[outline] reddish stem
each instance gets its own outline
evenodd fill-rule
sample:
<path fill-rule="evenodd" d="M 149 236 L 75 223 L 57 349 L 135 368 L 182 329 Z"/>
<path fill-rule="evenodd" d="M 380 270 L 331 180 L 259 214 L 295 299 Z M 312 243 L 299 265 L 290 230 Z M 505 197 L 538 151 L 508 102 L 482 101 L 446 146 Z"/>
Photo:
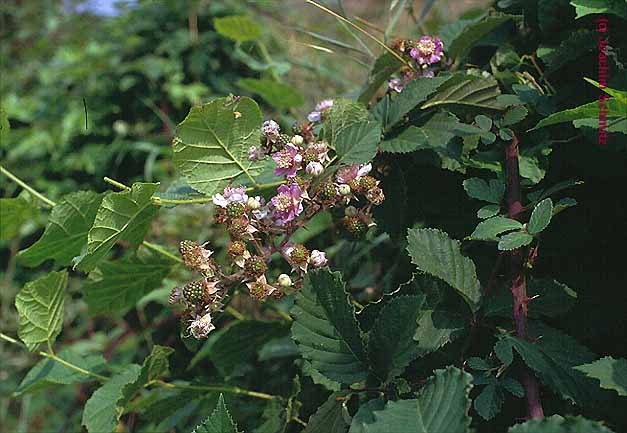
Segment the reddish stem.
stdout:
<path fill-rule="evenodd" d="M 526 281 L 524 271 L 525 254 L 523 249 L 519 248 L 510 252 L 511 291 L 513 299 L 513 316 L 515 329 L 517 337 L 521 339 L 527 339 L 527 304 Z M 507 173 L 507 194 L 508 216 L 513 219 L 518 219 L 523 210 L 519 170 L 519 160 L 518 139 L 515 135 L 512 141 L 508 143 L 505 150 L 506 158 L 505 162 Z M 537 380 L 529 371 L 525 370 L 522 375 L 522 383 L 526 392 L 528 418 L 543 418 L 544 414 L 540 398 Z"/>

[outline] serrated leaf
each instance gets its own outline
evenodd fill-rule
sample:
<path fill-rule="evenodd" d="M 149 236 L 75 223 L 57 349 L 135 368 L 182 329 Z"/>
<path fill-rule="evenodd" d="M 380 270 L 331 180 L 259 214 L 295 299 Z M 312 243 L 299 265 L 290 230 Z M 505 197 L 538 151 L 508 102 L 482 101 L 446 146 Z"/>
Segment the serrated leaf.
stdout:
<path fill-rule="evenodd" d="M 121 372 L 113 376 L 102 386 L 94 392 L 85 405 L 81 422 L 86 428 L 89 433 L 109 433 L 115 431 L 121 416 L 128 401 L 123 392 L 124 388 L 129 384 L 137 380 L 140 374 L 141 366 L 134 364 L 130 364 Z"/>
<path fill-rule="evenodd" d="M 571 0 L 570 4 L 575 7 L 576 13 L 576 18 L 578 19 L 591 14 L 613 14 L 627 19 L 627 11 L 623 0 Z"/>
<path fill-rule="evenodd" d="M 216 31 L 220 34 L 229 38 L 240 42 L 253 41 L 261 37 L 263 32 L 261 27 L 255 20 L 243 15 L 234 15 L 231 16 L 216 18 L 213 21 Z"/>
<path fill-rule="evenodd" d="M 352 418 L 349 433 L 365 433 L 366 424 L 372 424 L 375 420 L 374 411 L 380 411 L 384 409 L 386 401 L 381 397 L 379 397 L 368 401 L 360 405 L 358 411 Z"/>
<path fill-rule="evenodd" d="M 509 377 L 505 377 L 500 383 L 504 389 L 514 396 L 520 398 L 524 397 L 525 391 L 522 385 L 516 380 Z"/>
<path fill-rule="evenodd" d="M 53 208 L 44 232 L 40 239 L 33 245 L 19 253 L 18 257 L 21 263 L 31 267 L 38 266 L 45 260 L 53 259 L 57 266 L 68 266 L 74 257 L 79 255 L 82 249 L 87 243 L 88 233 L 94 221 L 98 209 L 102 201 L 102 195 L 94 192 L 80 191 L 67 195 Z"/>
<path fill-rule="evenodd" d="M 517 105 L 512 107 L 506 111 L 501 122 L 500 121 L 501 126 L 510 126 L 520 122 L 526 118 L 528 111 L 523 105 Z"/>
<path fill-rule="evenodd" d="M 343 415 L 342 401 L 336 398 L 346 395 L 343 393 L 332 393 L 328 398 L 316 411 L 309 419 L 303 433 L 345 433 L 348 426 Z"/>
<path fill-rule="evenodd" d="M 487 183 L 485 180 L 478 178 L 472 178 L 464 180 L 463 185 L 464 189 L 469 197 L 499 205 L 503 198 L 505 187 L 504 183 L 497 179 L 490 179 Z"/>
<path fill-rule="evenodd" d="M 467 365 L 471 368 L 471 369 L 476 370 L 486 371 L 491 369 L 492 365 L 483 359 L 479 357 L 471 357 L 466 360 Z"/>
<path fill-rule="evenodd" d="M 510 15 L 495 15 L 484 17 L 482 20 L 469 22 L 450 42 L 447 48 L 447 54 L 456 59 L 464 56 L 470 48 L 474 46 L 478 42 L 486 35 L 500 25 L 512 18 Z"/>
<path fill-rule="evenodd" d="M 491 118 L 484 115 L 479 115 L 475 116 L 475 122 L 482 130 L 487 131 L 491 130 L 493 123 L 493 122 Z"/>
<path fill-rule="evenodd" d="M 333 107 L 324 113 L 324 120 L 323 137 L 334 147 L 339 133 L 345 128 L 353 124 L 363 122 L 368 120 L 368 112 L 365 106 L 357 102 L 343 98 L 334 98 Z"/>
<path fill-rule="evenodd" d="M 530 244 L 533 240 L 533 236 L 527 233 L 522 231 L 518 231 L 504 235 L 499 239 L 498 248 L 501 251 L 510 251 L 521 247 Z"/>
<path fill-rule="evenodd" d="M 441 75 L 431 78 L 421 77 L 414 80 L 405 87 L 401 93 L 388 94 L 371 109 L 370 118 L 380 123 L 384 132 L 388 131 L 405 117 L 404 116 L 424 101 L 442 85 L 451 79 L 452 75 Z"/>
<path fill-rule="evenodd" d="M 168 274 L 172 266 L 172 261 L 152 253 L 148 253 L 120 259 L 112 262 L 108 261 L 102 262 L 99 266 L 102 278 L 97 281 L 88 283 L 85 287 L 85 298 L 91 314 L 116 313 L 124 313 L 136 305 L 138 301 L 152 290 L 160 287 L 162 281 Z"/>
<path fill-rule="evenodd" d="M 599 380 L 602 388 L 616 391 L 621 396 L 627 396 L 627 360 L 623 358 L 614 359 L 608 356 L 595 361 L 591 363 L 574 367 L 575 369 L 584 373 L 591 378 Z"/>
<path fill-rule="evenodd" d="M 536 130 L 551 125 L 566 122 L 589 119 L 595 119 L 598 128 L 599 110 L 599 101 L 594 101 L 574 108 L 565 110 L 552 114 L 538 122 L 530 131 Z M 606 114 L 607 124 L 626 118 L 627 106 L 627 102 L 622 102 L 615 98 L 612 98 L 605 101 Z"/>
<path fill-rule="evenodd" d="M 484 206 L 477 211 L 477 217 L 481 219 L 484 219 L 492 217 L 497 215 L 500 211 L 500 206 L 497 204 L 490 204 Z"/>
<path fill-rule="evenodd" d="M 372 160 L 376 154 L 381 135 L 381 131 L 380 127 L 377 123 L 369 121 L 354 123 L 338 132 L 335 143 L 339 164 L 359 164 L 368 162 Z"/>
<path fill-rule="evenodd" d="M 98 210 L 93 224 L 88 233 L 86 252 L 78 258 L 74 266 L 77 269 L 86 272 L 93 270 L 119 240 L 126 240 L 130 243 L 132 248 L 136 248 L 144 238 L 151 219 L 157 212 L 158 208 L 152 202 L 151 197 L 160 184 L 153 183 L 134 183 L 131 190 L 119 192 L 108 193 L 103 199 Z"/>
<path fill-rule="evenodd" d="M 471 388 L 472 376 L 454 367 L 449 367 L 445 370 L 435 370 L 435 375 L 429 378 L 426 385 L 419 392 L 416 399 L 393 401 L 388 401 L 384 409 L 380 411 L 373 411 L 375 420 L 372 424 L 365 424 L 363 431 L 369 433 L 468 433 L 470 426 L 470 418 L 468 414 L 470 403 L 468 396 Z"/>
<path fill-rule="evenodd" d="M 28 371 L 28 372 L 14 392 L 16 396 L 47 389 L 56 385 L 66 385 L 94 380 L 94 378 L 67 367 L 63 364 L 51 359 L 43 359 Z M 88 371 L 97 372 L 103 369 L 106 362 L 101 354 L 88 354 L 84 355 L 72 348 L 67 348 L 57 353 L 58 357 L 72 364 Z"/>
<path fill-rule="evenodd" d="M 506 366 L 509 366 L 513 361 L 513 345 L 511 341 L 507 339 L 500 339 L 495 343 L 494 348 L 495 354 L 500 361 Z"/>
<path fill-rule="evenodd" d="M 221 393 L 218 402 L 212 414 L 208 417 L 199 425 L 194 429 L 192 433 L 238 433 L 237 427 L 230 414 L 225 404 L 223 395 Z"/>
<path fill-rule="evenodd" d="M 557 330 L 539 323 L 532 323 L 530 327 L 530 336 L 538 340 L 534 343 L 512 337 L 505 337 L 519 354 L 527 366 L 535 372 L 540 381 L 562 397 L 584 407 L 593 406 L 602 400 L 601 391 L 593 379 L 588 378 L 581 372 L 572 368 L 592 361 L 597 357 L 585 347 L 580 344 L 573 338 Z"/>
<path fill-rule="evenodd" d="M 531 235 L 539 233 L 543 231 L 549 224 L 551 220 L 553 213 L 553 203 L 550 198 L 546 198 L 537 204 L 534 209 L 530 218 L 528 225 L 528 231 Z"/>
<path fill-rule="evenodd" d="M 554 415 L 541 419 L 533 419 L 521 424 L 516 424 L 509 429 L 507 433 L 598 433 L 614 433 L 598 422 L 586 419 L 580 416 L 575 417 L 571 416 L 563 417 L 559 415 Z"/>
<path fill-rule="evenodd" d="M 368 345 L 368 353 L 373 368 L 378 377 L 385 381 L 401 373 L 409 363 L 420 355 L 420 348 L 413 339 L 417 329 L 417 320 L 421 315 L 425 297 L 421 296 L 400 296 L 389 301 L 382 309 L 369 334 Z"/>
<path fill-rule="evenodd" d="M 24 199 L 20 197 L 15 198 L 0 198 L 0 220 L 2 223 L 0 226 L 0 240 L 8 240 L 18 233 L 20 228 L 31 216 L 33 207 Z"/>
<path fill-rule="evenodd" d="M 238 86 L 248 91 L 259 95 L 270 105 L 274 107 L 278 110 L 301 106 L 304 102 L 304 97 L 298 90 L 291 86 L 277 81 L 266 79 L 258 79 L 247 78 L 241 79 L 237 82 Z"/>
<path fill-rule="evenodd" d="M 501 410 L 504 400 L 503 392 L 496 384 L 488 384 L 474 400 L 474 408 L 481 417 L 486 420 L 492 420 Z"/>
<path fill-rule="evenodd" d="M 410 229 L 407 237 L 408 245 L 407 249 L 414 264 L 422 271 L 439 278 L 445 281 L 459 293 L 474 311 L 478 308 L 481 298 L 480 284 L 477 278 L 474 262 L 461 254 L 459 241 L 449 238 L 446 233 L 433 229 Z"/>
<path fill-rule="evenodd" d="M 56 272 L 51 272 L 46 275 L 28 283 L 16 295 L 15 303 L 19 316 L 19 324 L 18 335 L 30 351 L 34 351 L 40 344 L 46 342 L 51 345 L 61 331 L 63 320 L 65 292 L 68 281 L 68 275 L 67 270 Z"/>
<path fill-rule="evenodd" d="M 263 169 L 263 163 L 248 161 L 248 151 L 250 147 L 259 145 L 262 118 L 260 110 L 255 101 L 247 97 L 237 97 L 235 98 L 219 98 L 200 106 L 193 107 L 186 118 L 178 125 L 173 143 L 173 159 L 175 167 L 184 176 L 191 187 L 204 194 L 211 195 L 223 189 L 228 183 L 241 176 L 252 182 Z"/>
<path fill-rule="evenodd" d="M 418 320 L 416 332 L 413 337 L 416 342 L 418 354 L 420 357 L 436 351 L 441 347 L 456 339 L 463 334 L 466 324 L 462 317 L 453 314 L 447 311 L 429 310 L 424 312 Z"/>
<path fill-rule="evenodd" d="M 455 105 L 485 109 L 499 110 L 503 109 L 502 105 L 498 103 L 497 98 L 501 93 L 497 82 L 495 78 L 491 76 L 487 78 L 480 78 L 469 75 L 454 75 L 455 79 L 450 80 L 445 86 L 437 91 L 429 100 L 422 105 L 423 110 L 429 108 L 450 105 Z"/>
<path fill-rule="evenodd" d="M 479 223 L 473 232 L 470 236 L 471 239 L 486 240 L 494 240 L 500 234 L 511 230 L 520 229 L 523 227 L 520 222 L 512 219 L 497 216 L 486 220 Z"/>
<path fill-rule="evenodd" d="M 349 302 L 340 273 L 322 270 L 308 272 L 304 280 L 302 288 L 295 298 L 295 304 L 291 312 L 294 318 L 292 326 L 292 337 L 296 342 L 303 357 L 308 360 L 314 368 L 331 379 L 347 384 L 351 384 L 367 378 L 367 371 L 364 364 L 366 358 L 362 340 L 353 307 Z"/>

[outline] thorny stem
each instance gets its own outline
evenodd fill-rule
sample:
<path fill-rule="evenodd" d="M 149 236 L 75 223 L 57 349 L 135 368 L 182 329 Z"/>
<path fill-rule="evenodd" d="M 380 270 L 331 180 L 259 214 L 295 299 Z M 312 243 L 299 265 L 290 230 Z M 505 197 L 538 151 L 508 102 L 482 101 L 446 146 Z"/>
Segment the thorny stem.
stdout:
<path fill-rule="evenodd" d="M 2 166 L 0 164 L 0 172 L 5 175 L 16 183 L 35 197 L 49 206 L 53 208 L 56 204 L 55 202 L 49 199 L 38 192 L 31 187 Z"/>
<path fill-rule="evenodd" d="M 260 392 L 252 391 L 236 387 L 225 385 L 186 385 L 166 382 L 161 380 L 151 380 L 144 386 L 147 387 L 154 385 L 164 388 L 173 389 L 203 390 L 221 392 L 252 397 L 267 400 L 278 399 L 282 397 Z M 56 355 L 41 351 L 38 351 L 37 354 L 58 362 L 71 369 L 94 378 L 102 382 L 107 382 L 110 378 L 85 369 L 61 358 Z M 0 333 L 0 339 L 19 346 L 24 346 L 19 341 L 3 333 Z"/>
<path fill-rule="evenodd" d="M 513 300 L 513 315 L 516 334 L 519 339 L 527 339 L 527 303 L 526 282 L 524 272 L 524 264 L 525 258 L 524 249 L 514 249 L 510 254 L 511 290 Z M 512 219 L 518 219 L 523 209 L 519 170 L 519 160 L 518 139 L 515 134 L 512 141 L 507 144 L 505 151 L 505 161 L 507 176 L 507 196 L 508 216 Z M 527 410 L 529 418 L 543 418 L 544 414 L 540 398 L 537 380 L 526 368 L 522 375 L 522 381 L 527 399 Z"/>

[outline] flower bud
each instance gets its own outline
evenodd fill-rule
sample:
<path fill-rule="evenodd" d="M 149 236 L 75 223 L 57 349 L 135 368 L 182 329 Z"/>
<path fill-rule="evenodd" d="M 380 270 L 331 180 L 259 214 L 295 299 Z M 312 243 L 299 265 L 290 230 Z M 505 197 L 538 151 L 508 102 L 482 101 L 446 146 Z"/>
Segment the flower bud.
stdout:
<path fill-rule="evenodd" d="M 291 143 L 297 146 L 301 146 L 304 142 L 304 138 L 300 135 L 294 135 L 291 139 Z"/>
<path fill-rule="evenodd" d="M 325 252 L 317 250 L 313 250 L 311 253 L 309 260 L 309 263 L 315 267 L 321 267 L 326 265 L 328 261 Z"/>
<path fill-rule="evenodd" d="M 340 184 L 338 188 L 340 194 L 344 196 L 346 196 L 350 194 L 351 192 L 351 187 L 347 184 Z"/>
<path fill-rule="evenodd" d="M 261 205 L 261 202 L 259 198 L 257 197 L 249 197 L 247 201 L 247 207 L 252 210 L 256 210 L 260 209 Z"/>
<path fill-rule="evenodd" d="M 289 275 L 285 274 L 280 274 L 277 280 L 278 284 L 282 287 L 289 287 L 292 285 L 292 281 Z"/>
<path fill-rule="evenodd" d="M 249 148 L 248 155 L 248 159 L 251 161 L 259 161 L 263 157 L 262 153 L 258 147 L 256 146 L 252 146 Z"/>
<path fill-rule="evenodd" d="M 315 176 L 319 176 L 323 172 L 324 168 L 322 164 L 314 161 L 315 162 L 310 162 L 306 167 L 306 172 L 311 175 Z"/>

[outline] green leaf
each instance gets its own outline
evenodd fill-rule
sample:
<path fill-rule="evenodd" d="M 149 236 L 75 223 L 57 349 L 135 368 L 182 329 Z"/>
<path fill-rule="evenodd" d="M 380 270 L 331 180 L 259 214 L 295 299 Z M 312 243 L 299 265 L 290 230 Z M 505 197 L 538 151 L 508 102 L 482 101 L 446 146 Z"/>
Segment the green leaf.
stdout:
<path fill-rule="evenodd" d="M 587 55 L 597 48 L 596 35 L 591 29 L 586 28 L 584 29 L 579 29 L 569 32 L 568 36 L 562 38 L 558 47 L 541 47 L 537 50 L 538 56 L 542 62 L 546 65 L 545 72 L 548 75 L 552 74 L 569 64 L 574 65 L 576 60 Z"/>
<path fill-rule="evenodd" d="M 19 316 L 19 326 L 18 335 L 30 351 L 34 351 L 40 344 L 46 342 L 51 345 L 61 331 L 63 319 L 65 292 L 68 281 L 67 270 L 56 272 L 51 272 L 44 276 L 25 284 L 16 296 L 15 303 Z"/>
<path fill-rule="evenodd" d="M 148 253 L 120 259 L 112 262 L 108 261 L 102 262 L 99 266 L 101 277 L 98 281 L 88 283 L 85 287 L 85 297 L 91 314 L 116 313 L 124 313 L 136 305 L 138 301 L 152 290 L 160 287 L 162 281 L 170 271 L 172 264 L 171 260 L 153 253 Z"/>
<path fill-rule="evenodd" d="M 541 120 L 537 125 L 528 131 L 536 130 L 551 125 L 566 122 L 589 119 L 595 119 L 598 128 L 599 110 L 599 101 L 594 101 L 575 108 L 564 110 L 553 114 Z M 605 101 L 607 111 L 606 116 L 608 124 L 626 117 L 627 107 L 627 102 L 622 102 L 615 98 L 613 98 Z"/>
<path fill-rule="evenodd" d="M 594 379 L 598 379 L 602 388 L 616 391 L 621 396 L 627 396 L 627 360 L 623 358 L 615 359 L 611 357 L 605 357 L 591 363 L 574 367 L 575 369 L 584 373 L 589 377 Z"/>
<path fill-rule="evenodd" d="M 523 231 L 519 231 L 506 234 L 501 237 L 498 244 L 498 249 L 501 251 L 510 251 L 521 247 L 530 244 L 533 240 L 533 236 Z"/>
<path fill-rule="evenodd" d="M 486 17 L 479 21 L 472 22 L 465 26 L 461 32 L 459 32 L 446 48 L 448 55 L 456 59 L 464 57 L 468 50 L 481 40 L 485 36 L 497 27 L 512 18 L 510 15 L 492 15 Z"/>
<path fill-rule="evenodd" d="M 512 107 L 506 111 L 500 123 L 501 126 L 510 126 L 520 122 L 525 119 L 528 114 L 527 108 L 521 105 L 517 105 Z"/>
<path fill-rule="evenodd" d="M 399 68 L 404 64 L 388 52 L 386 52 L 377 58 L 369 75 L 368 80 L 357 101 L 363 104 L 368 104 L 373 97 L 384 82 L 388 80 L 392 74 L 399 70 Z"/>
<path fill-rule="evenodd" d="M 505 377 L 500 383 L 504 389 L 514 396 L 520 398 L 524 397 L 525 391 L 522 385 L 516 380 L 509 377 Z"/>
<path fill-rule="evenodd" d="M 414 343 L 413 338 L 417 329 L 417 320 L 421 314 L 425 299 L 424 295 L 420 296 L 400 296 L 389 301 L 382 309 L 369 335 L 368 344 L 368 353 L 374 370 L 378 377 L 385 381 L 401 373 L 406 366 L 420 354 L 420 347 Z"/>
<path fill-rule="evenodd" d="M 367 401 L 366 403 L 360 404 L 358 411 L 352 418 L 349 433 L 365 433 L 366 426 L 375 422 L 374 412 L 384 410 L 386 401 L 381 397 Z"/>
<path fill-rule="evenodd" d="M 24 199 L 20 197 L 15 198 L 0 198 L 0 220 L 2 223 L 0 226 L 0 240 L 7 240 L 16 235 L 21 227 L 32 215 L 32 206 Z"/>
<path fill-rule="evenodd" d="M 461 254 L 459 241 L 449 238 L 446 233 L 433 229 L 409 229 L 407 238 L 408 244 L 407 249 L 414 264 L 422 271 L 439 278 L 445 281 L 459 293 L 474 312 L 478 308 L 481 297 L 480 284 L 477 278 L 474 262 Z"/>
<path fill-rule="evenodd" d="M 487 384 L 474 401 L 474 408 L 481 417 L 486 420 L 491 420 L 500 412 L 504 401 L 503 393 L 500 387 L 494 384 Z"/>
<path fill-rule="evenodd" d="M 572 367 L 592 362 L 597 357 L 585 347 L 580 344 L 573 338 L 557 330 L 539 323 L 532 323 L 530 327 L 530 337 L 537 339 L 535 343 L 509 336 L 505 337 L 520 355 L 525 364 L 535 372 L 542 383 L 564 398 L 584 407 L 593 406 L 602 400 L 601 391 L 597 383 Z"/>
<path fill-rule="evenodd" d="M 442 85 L 451 79 L 452 75 L 441 75 L 431 78 L 421 77 L 416 79 L 409 83 L 401 93 L 388 94 L 383 98 L 371 109 L 370 118 L 380 123 L 384 132 L 388 131 L 395 125 L 402 120 L 404 116 L 424 101 Z"/>
<path fill-rule="evenodd" d="M 353 124 L 341 130 L 337 135 L 335 144 L 340 164 L 358 164 L 365 163 L 372 160 L 376 154 L 381 135 L 380 127 L 377 123 L 367 121 Z"/>
<path fill-rule="evenodd" d="M 214 412 L 192 431 L 192 433 L 238 433 L 237 427 L 232 418 L 225 404 L 223 395 L 221 393 Z"/>
<path fill-rule="evenodd" d="M 593 85 L 604 92 L 615 98 L 622 103 L 627 103 L 627 91 L 613 89 L 602 85 L 594 80 L 591 79 L 584 76 L 584 80 Z"/>
<path fill-rule="evenodd" d="M 534 209 L 530 218 L 528 225 L 528 230 L 529 234 L 533 235 L 542 232 L 549 224 L 551 220 L 553 213 L 553 203 L 550 198 L 546 198 L 537 204 Z"/>
<path fill-rule="evenodd" d="M 623 18 L 627 18 L 627 12 L 624 0 L 571 0 L 570 4 L 575 7 L 576 13 L 576 18 L 578 19 L 591 14 L 613 14 Z"/>
<path fill-rule="evenodd" d="M 220 98 L 200 106 L 193 107 L 184 121 L 178 125 L 173 143 L 173 157 L 174 165 L 185 178 L 190 186 L 200 192 L 211 195 L 219 191 L 236 178 L 243 175 L 252 183 L 255 176 L 261 173 L 264 164 L 247 160 L 249 147 L 259 145 L 262 117 L 258 106 L 255 101 L 247 97 Z"/>
<path fill-rule="evenodd" d="M 541 419 L 533 419 L 521 424 L 516 424 L 509 429 L 507 433 L 598 433 L 614 433 L 598 422 L 586 419 L 580 416 L 575 417 L 571 416 L 563 417 L 559 415 L 554 415 Z"/>
<path fill-rule="evenodd" d="M 346 395 L 343 393 L 332 393 L 326 401 L 316 411 L 309 419 L 303 433 L 345 433 L 348 426 L 344 418 L 342 405 L 342 401 L 337 399 L 338 397 Z"/>
<path fill-rule="evenodd" d="M 493 122 L 491 118 L 484 115 L 477 115 L 475 118 L 475 122 L 482 130 L 487 131 L 491 130 L 493 123 Z"/>
<path fill-rule="evenodd" d="M 339 133 L 345 128 L 353 124 L 363 122 L 368 120 L 368 112 L 364 105 L 345 98 L 336 98 L 331 109 L 325 112 L 324 117 L 324 122 L 323 137 L 334 147 Z"/>
<path fill-rule="evenodd" d="M 82 425 L 84 425 L 89 433 L 109 433 L 115 431 L 128 400 L 123 391 L 126 386 L 136 381 L 140 375 L 141 367 L 135 364 L 129 364 L 124 370 L 110 378 L 106 383 L 94 392 L 85 405 L 82 418 Z"/>
<path fill-rule="evenodd" d="M 486 371 L 491 369 L 492 365 L 485 360 L 479 357 L 471 357 L 466 360 L 466 361 L 469 367 L 474 370 L 479 370 Z"/>
<path fill-rule="evenodd" d="M 253 41 L 259 39 L 263 33 L 262 27 L 255 21 L 253 19 L 243 15 L 234 15 L 220 18 L 214 18 L 213 22 L 217 32 L 222 35 L 239 42 Z"/>
<path fill-rule="evenodd" d="M 479 223 L 473 232 L 470 236 L 471 239 L 486 240 L 495 240 L 498 235 L 507 231 L 518 229 L 520 229 L 524 226 L 518 221 L 503 217 L 497 216 L 486 220 Z"/>
<path fill-rule="evenodd" d="M 80 255 L 82 249 L 87 243 L 88 233 L 94 221 L 98 209 L 102 201 L 102 195 L 94 192 L 80 191 L 64 196 L 63 200 L 53 208 L 44 232 L 40 239 L 33 245 L 19 253 L 18 257 L 21 263 L 27 266 L 34 267 L 49 259 L 53 259 L 57 266 L 68 266 L 74 257 Z"/>
<path fill-rule="evenodd" d="M 462 317 L 446 311 L 433 310 L 429 310 L 424 312 L 418 320 L 416 332 L 413 337 L 417 346 L 418 356 L 421 357 L 436 351 L 445 345 L 461 336 L 466 328 L 466 323 Z"/>
<path fill-rule="evenodd" d="M 418 393 L 417 399 L 393 401 L 388 401 L 384 409 L 380 411 L 374 411 L 375 422 L 364 426 L 364 433 L 468 433 L 470 426 L 470 418 L 468 414 L 470 403 L 468 396 L 471 388 L 472 376 L 454 367 L 449 367 L 445 370 L 435 370 L 435 375 L 430 378 L 427 383 Z"/>
<path fill-rule="evenodd" d="M 454 75 L 455 79 L 449 81 L 430 98 L 427 102 L 422 105 L 421 109 L 450 105 L 455 105 L 485 109 L 500 110 L 504 107 L 497 101 L 497 97 L 501 94 L 497 81 L 493 76 L 486 78 L 480 78 L 469 75 Z"/>
<path fill-rule="evenodd" d="M 505 187 L 504 183 L 497 179 L 490 179 L 487 183 L 484 179 L 477 178 L 464 179 L 463 186 L 468 196 L 472 198 L 496 204 L 500 204 L 503 198 Z"/>
<path fill-rule="evenodd" d="M 86 252 L 78 258 L 74 266 L 75 268 L 85 272 L 92 271 L 107 254 L 118 240 L 127 240 L 134 249 L 142 242 L 152 218 L 157 212 L 158 208 L 152 202 L 151 198 L 159 185 L 154 183 L 135 183 L 130 190 L 121 192 L 109 193 L 104 197 L 97 212 L 93 225 L 89 231 Z"/>
<path fill-rule="evenodd" d="M 32 366 L 15 391 L 16 396 L 47 389 L 56 385 L 65 385 L 84 382 L 94 380 L 94 378 L 67 367 L 63 364 L 51 359 L 41 359 L 33 368 Z M 57 353 L 58 357 L 72 364 L 88 371 L 97 372 L 103 369 L 106 362 L 101 354 L 88 354 L 84 355 L 72 348 L 67 348 Z"/>
<path fill-rule="evenodd" d="M 497 204 L 490 204 L 484 206 L 477 211 L 477 217 L 481 219 L 491 218 L 492 217 L 497 215 L 500 211 L 500 206 Z"/>
<path fill-rule="evenodd" d="M 494 352 L 497 357 L 505 366 L 509 366 L 513 361 L 513 345 L 511 341 L 507 339 L 499 339 L 494 346 Z"/>
<path fill-rule="evenodd" d="M 241 79 L 237 82 L 238 86 L 252 93 L 260 95 L 266 102 L 280 111 L 284 109 L 301 106 L 304 102 L 304 96 L 296 89 L 289 85 L 272 80 L 266 79 L 258 79 L 247 78 Z"/>
<path fill-rule="evenodd" d="M 366 379 L 367 371 L 364 365 L 366 358 L 360 331 L 355 317 L 354 308 L 349 302 L 340 273 L 326 270 L 316 270 L 308 273 L 304 280 L 302 288 L 295 298 L 295 304 L 291 312 L 294 318 L 291 330 L 293 338 L 297 344 L 303 357 L 311 362 L 313 367 L 328 378 L 347 384 L 351 384 Z"/>

